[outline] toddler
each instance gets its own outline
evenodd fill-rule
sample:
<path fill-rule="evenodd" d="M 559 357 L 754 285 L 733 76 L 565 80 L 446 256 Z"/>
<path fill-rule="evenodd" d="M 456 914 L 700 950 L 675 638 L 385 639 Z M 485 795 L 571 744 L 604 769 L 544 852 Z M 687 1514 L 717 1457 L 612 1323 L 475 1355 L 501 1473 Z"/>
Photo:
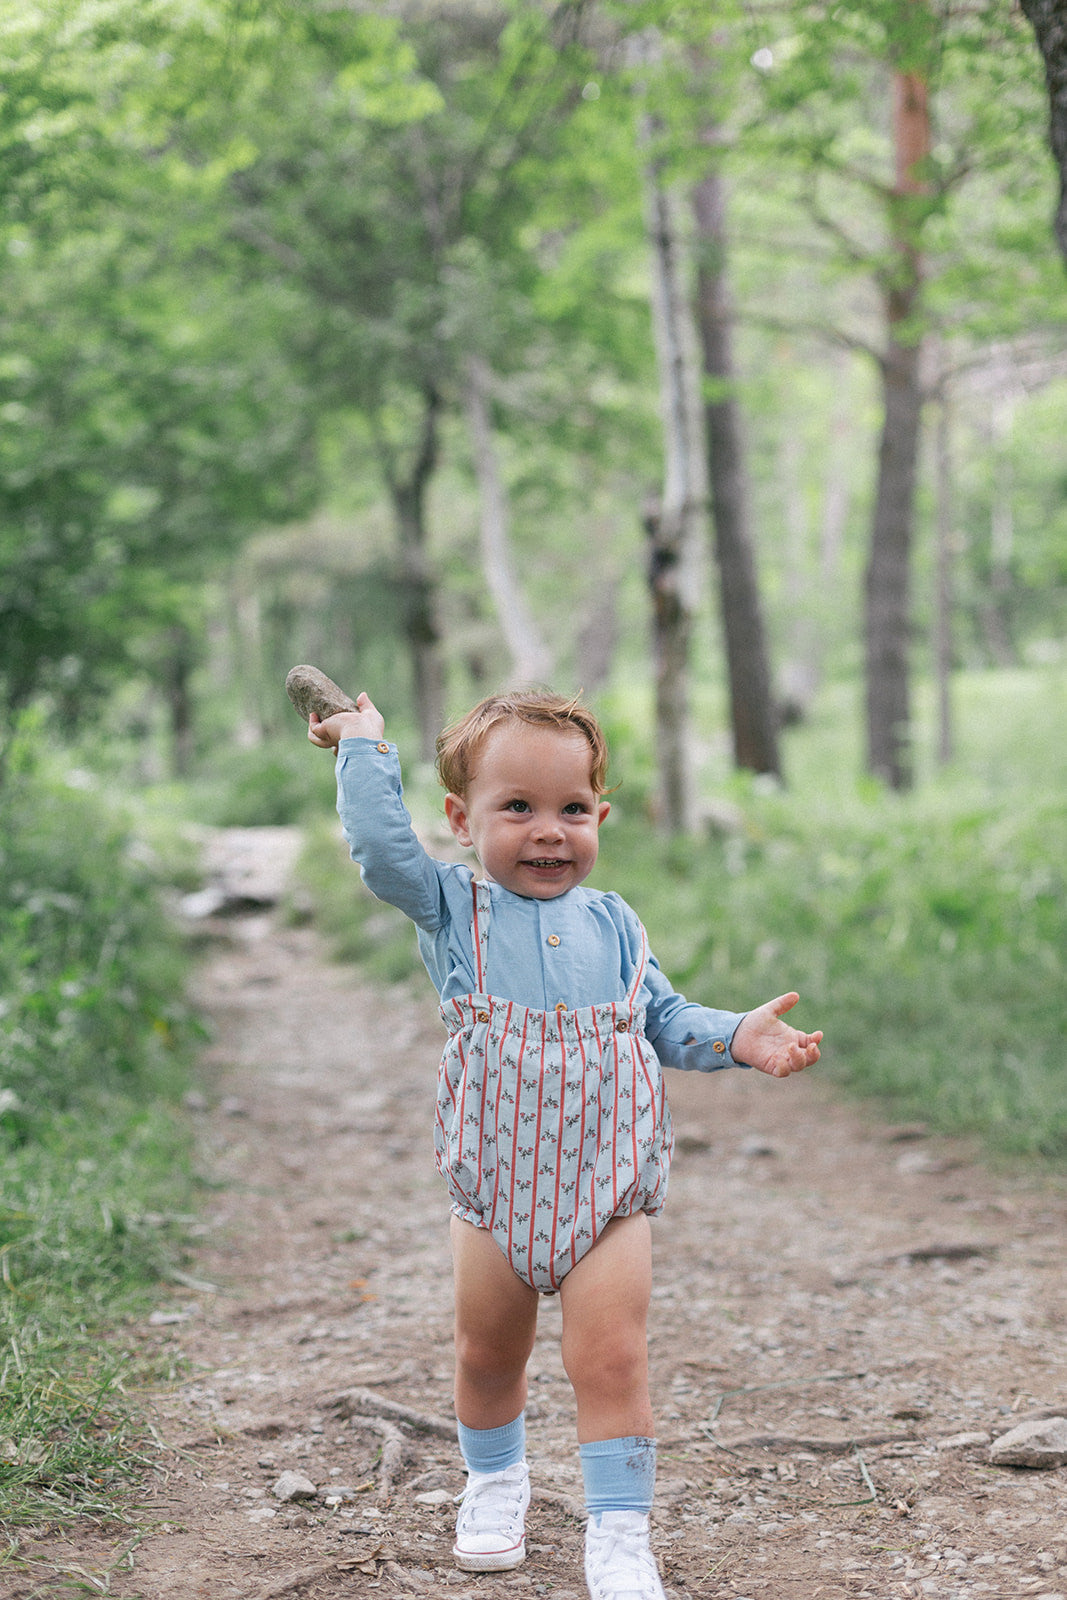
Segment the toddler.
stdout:
<path fill-rule="evenodd" d="M 563 1362 L 576 1397 L 578 1438 L 587 1509 L 585 1569 L 591 1600 L 664 1600 L 648 1534 L 656 1466 L 645 1332 L 651 1292 L 650 1218 L 664 1203 L 673 1141 L 660 1066 L 709 1071 L 738 1064 L 782 1078 L 817 1061 L 822 1033 L 800 1033 L 781 1019 L 799 997 L 787 993 L 744 1015 L 692 1005 L 674 991 L 654 960 L 638 917 L 618 895 L 583 887 L 597 860 L 598 831 L 606 815 L 606 744 L 595 717 L 578 702 L 548 692 L 492 695 L 439 738 L 438 758 L 446 818 L 459 843 L 475 850 L 485 876 L 429 857 L 414 834 L 403 800 L 396 747 L 385 740 L 384 720 L 364 692 L 353 710 L 308 719 L 311 743 L 337 752 L 338 807 L 346 840 L 368 888 L 412 919 L 449 1035 L 439 1070 L 434 1142 L 437 1165 L 449 1188 L 455 1287 L 455 1406 L 467 1480 L 458 1515 L 453 1558 L 466 1571 L 510 1570 L 525 1557 L 524 1520 L 530 1494 L 525 1448 L 526 1367 L 534 1345 L 539 1294 L 560 1293 Z"/>

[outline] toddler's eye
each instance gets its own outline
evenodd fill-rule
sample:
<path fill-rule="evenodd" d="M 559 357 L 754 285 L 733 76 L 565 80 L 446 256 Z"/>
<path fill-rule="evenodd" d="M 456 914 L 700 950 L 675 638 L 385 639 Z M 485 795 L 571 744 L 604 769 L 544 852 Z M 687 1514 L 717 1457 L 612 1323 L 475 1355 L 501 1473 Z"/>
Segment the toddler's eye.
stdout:
<path fill-rule="evenodd" d="M 507 804 L 506 809 L 518 813 L 526 813 L 530 809 L 528 803 L 523 800 L 516 799 Z"/>
<path fill-rule="evenodd" d="M 577 802 L 572 802 L 563 807 L 564 814 L 569 816 L 585 814 L 587 809 L 583 803 Z"/>

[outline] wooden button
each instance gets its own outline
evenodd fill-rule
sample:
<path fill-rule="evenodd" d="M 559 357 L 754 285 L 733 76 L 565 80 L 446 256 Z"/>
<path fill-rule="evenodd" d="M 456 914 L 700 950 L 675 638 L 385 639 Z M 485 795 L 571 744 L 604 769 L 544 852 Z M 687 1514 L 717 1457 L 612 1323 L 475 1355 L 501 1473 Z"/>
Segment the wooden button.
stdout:
<path fill-rule="evenodd" d="M 629 1024 L 627 1020 L 621 1019 L 615 1024 L 615 1032 L 624 1033 L 629 1030 Z"/>
<path fill-rule="evenodd" d="M 480 1023 L 488 1023 L 490 1019 L 489 1011 L 479 1010 L 476 1014 L 476 1020 Z"/>
<path fill-rule="evenodd" d="M 560 936 L 553 934 L 548 936 L 547 943 L 553 947 L 557 947 L 561 942 Z"/>
<path fill-rule="evenodd" d="M 713 1049 L 715 1053 L 724 1054 L 726 1051 L 726 1046 L 724 1042 L 720 1040 L 716 1040 L 713 1045 Z"/>
<path fill-rule="evenodd" d="M 555 1009 L 559 1012 L 566 1012 L 568 1008 L 566 1002 L 562 1001 L 556 1003 Z"/>
<path fill-rule="evenodd" d="M 379 752 L 385 754 L 389 753 L 389 745 L 385 742 L 379 742 L 376 747 Z"/>

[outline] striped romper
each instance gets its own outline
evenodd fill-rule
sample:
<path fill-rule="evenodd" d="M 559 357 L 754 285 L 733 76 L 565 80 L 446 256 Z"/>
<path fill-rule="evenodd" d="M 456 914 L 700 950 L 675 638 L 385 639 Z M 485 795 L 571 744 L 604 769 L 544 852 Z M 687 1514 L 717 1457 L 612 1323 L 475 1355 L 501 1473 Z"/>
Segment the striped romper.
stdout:
<path fill-rule="evenodd" d="M 661 1211 L 666 1193 L 673 1138 L 659 1059 L 644 1034 L 645 1011 L 636 1003 L 649 958 L 643 929 L 640 959 L 624 1000 L 571 1009 L 538 1010 L 483 993 L 492 908 L 488 884 L 472 882 L 471 936 L 478 992 L 446 1001 L 440 1009 L 449 1034 L 439 1071 L 435 1136 L 436 1165 L 448 1184 L 453 1212 L 462 1219 L 490 1231 L 517 1275 L 539 1292 L 554 1292 L 568 1272 L 591 1248 L 612 1217 Z"/>

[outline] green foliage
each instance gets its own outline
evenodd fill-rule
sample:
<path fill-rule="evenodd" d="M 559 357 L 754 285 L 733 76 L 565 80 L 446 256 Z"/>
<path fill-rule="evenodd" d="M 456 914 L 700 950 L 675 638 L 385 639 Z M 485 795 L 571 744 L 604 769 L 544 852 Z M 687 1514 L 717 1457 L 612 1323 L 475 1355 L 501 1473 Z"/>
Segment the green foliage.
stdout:
<path fill-rule="evenodd" d="M 72 721 L 135 654 L 138 637 L 173 620 L 177 604 L 170 585 L 194 573 L 199 581 L 261 519 L 280 519 L 302 508 L 308 485 L 309 421 L 300 391 L 263 326 L 288 310 L 280 291 L 242 292 L 205 274 L 190 276 L 181 257 L 204 247 L 203 231 L 182 175 L 152 147 L 144 118 L 159 64 L 167 5 L 100 7 L 70 0 L 30 10 L 1 4 L 5 95 L 0 127 L 0 180 L 5 198 L 0 247 L 0 741 L 19 708 L 50 690 Z"/>
<path fill-rule="evenodd" d="M 108 1490 L 133 1468 L 131 1435 L 120 1383 L 130 1360 L 111 1333 L 122 1314 L 143 1306 L 148 1292 L 177 1260 L 191 1186 L 185 1132 L 172 1107 L 183 1086 L 191 1024 L 181 1001 L 184 964 L 158 904 L 153 876 L 114 810 L 94 797 L 16 765 L 8 781 L 0 824 L 0 1149 L 4 1166 L 0 1201 L 0 1515 L 9 1522 L 101 1505 Z"/>
<path fill-rule="evenodd" d="M 182 967 L 164 923 L 149 874 L 130 857 L 131 843 L 121 822 L 89 796 L 17 774 L 7 784 L 0 836 L 3 890 L 0 899 L 0 988 L 4 996 L 0 1027 L 0 1085 L 9 1101 L 0 1123 L 0 1137 L 10 1146 L 37 1139 L 57 1114 L 91 1110 L 94 1100 L 136 1084 L 144 1091 L 164 1090 L 173 1067 L 172 1044 L 186 1024 L 180 989 Z"/>
<path fill-rule="evenodd" d="M 299 734 L 295 739 L 278 739 L 254 748 L 229 752 L 223 762 L 213 761 L 213 775 L 194 782 L 184 802 L 202 824 L 224 827 L 283 826 L 303 822 L 310 812 L 321 811 L 335 792 L 331 763 L 324 759 L 318 762 L 309 759 L 310 746 L 300 744 Z"/>
<path fill-rule="evenodd" d="M 795 735 L 791 755 L 799 774 L 790 797 L 741 791 L 738 824 L 691 847 L 657 843 L 622 801 L 615 827 L 605 826 L 597 881 L 618 889 L 639 907 L 664 970 L 695 1000 L 741 1010 L 792 987 L 802 993 L 799 1025 L 826 1029 L 825 1058 L 818 1069 L 855 1092 L 877 1097 L 893 1115 L 921 1118 L 942 1131 L 975 1134 L 991 1151 L 1067 1158 L 1067 1100 L 1062 1079 L 1065 1033 L 1060 980 L 1067 939 L 1067 820 L 1059 797 L 1066 775 L 1062 750 L 1053 755 L 1038 731 L 1063 717 L 1063 688 L 1056 675 L 1036 673 L 968 680 L 964 735 L 971 758 L 906 802 L 873 789 L 841 792 L 817 775 L 851 719 L 825 713 L 823 727 Z"/>

